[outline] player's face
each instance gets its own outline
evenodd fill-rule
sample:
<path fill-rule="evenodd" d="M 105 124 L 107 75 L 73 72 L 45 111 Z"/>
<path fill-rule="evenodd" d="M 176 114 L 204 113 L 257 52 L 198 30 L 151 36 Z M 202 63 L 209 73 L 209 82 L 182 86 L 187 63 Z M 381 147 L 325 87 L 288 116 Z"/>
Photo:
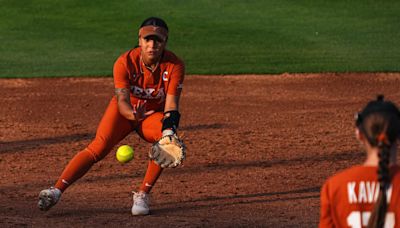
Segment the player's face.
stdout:
<path fill-rule="evenodd" d="M 139 43 L 142 49 L 143 58 L 144 58 L 149 61 L 158 61 L 161 55 L 164 50 L 166 45 L 166 41 L 163 40 L 156 36 L 152 35 L 153 36 L 149 36 L 142 38 L 141 36 L 139 39 Z"/>

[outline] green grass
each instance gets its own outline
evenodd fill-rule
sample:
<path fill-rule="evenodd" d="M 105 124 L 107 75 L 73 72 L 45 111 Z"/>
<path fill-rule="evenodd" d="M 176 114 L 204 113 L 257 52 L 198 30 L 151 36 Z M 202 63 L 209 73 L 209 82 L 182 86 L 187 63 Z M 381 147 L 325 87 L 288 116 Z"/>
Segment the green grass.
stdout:
<path fill-rule="evenodd" d="M 0 77 L 65 76 L 111 76 L 114 61 L 122 53 L 135 45 L 137 41 L 137 28 L 147 16 L 160 16 L 166 20 L 170 28 L 170 36 L 168 48 L 178 54 L 186 62 L 188 74 L 255 74 L 293 72 L 400 72 L 400 1 L 348 0 L 329 1 L 323 0 L 308 1 L 282 0 L 267 1 L 253 0 L 242 1 L 192 0 L 166 0 L 162 1 L 144 0 L 137 1 L 121 0 L 117 1 L 101 0 L 96 1 L 82 0 L 0 0 Z"/>

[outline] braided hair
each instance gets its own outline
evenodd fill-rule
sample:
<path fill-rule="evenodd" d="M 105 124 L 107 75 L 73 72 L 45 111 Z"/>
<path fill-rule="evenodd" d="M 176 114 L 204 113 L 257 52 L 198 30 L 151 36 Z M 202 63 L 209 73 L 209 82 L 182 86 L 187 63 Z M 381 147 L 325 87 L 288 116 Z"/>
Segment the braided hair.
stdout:
<path fill-rule="evenodd" d="M 361 133 L 363 134 L 371 146 L 379 148 L 379 156 L 378 179 L 380 186 L 379 196 L 371 215 L 367 227 L 371 228 L 376 227 L 383 228 L 385 222 L 385 218 L 388 206 L 387 203 L 387 191 L 390 186 L 391 178 L 389 167 L 390 156 L 390 149 L 395 141 L 399 138 L 400 132 L 400 111 L 393 102 L 385 101 L 383 95 L 379 95 L 376 100 L 369 102 L 365 108 L 357 115 L 356 124 Z"/>

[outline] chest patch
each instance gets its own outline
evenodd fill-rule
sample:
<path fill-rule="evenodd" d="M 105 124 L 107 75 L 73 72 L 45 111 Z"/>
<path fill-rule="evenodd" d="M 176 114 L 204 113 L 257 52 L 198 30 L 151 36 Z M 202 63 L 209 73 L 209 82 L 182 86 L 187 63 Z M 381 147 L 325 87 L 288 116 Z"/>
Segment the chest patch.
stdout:
<path fill-rule="evenodd" d="M 168 74 L 168 71 L 164 71 L 162 75 L 163 82 L 164 81 L 168 81 L 168 76 L 167 78 Z"/>

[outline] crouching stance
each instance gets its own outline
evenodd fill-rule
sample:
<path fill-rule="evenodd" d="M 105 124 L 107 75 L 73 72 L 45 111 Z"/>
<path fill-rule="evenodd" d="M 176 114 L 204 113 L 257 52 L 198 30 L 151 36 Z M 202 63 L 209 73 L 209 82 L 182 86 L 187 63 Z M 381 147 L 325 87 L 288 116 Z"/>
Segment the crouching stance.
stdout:
<path fill-rule="evenodd" d="M 144 179 L 138 191 L 133 194 L 132 215 L 144 215 L 149 214 L 149 193 L 165 167 L 177 167 L 185 157 L 185 146 L 178 137 L 176 132 L 180 122 L 179 103 L 184 77 L 184 63 L 173 53 L 165 49 L 168 37 L 168 28 L 165 22 L 159 18 L 152 17 L 145 20 L 141 25 L 138 32 L 139 46 L 124 53 L 115 62 L 113 72 L 115 95 L 111 100 L 99 124 L 95 138 L 86 148 L 75 155 L 65 168 L 55 185 L 40 192 L 38 206 L 42 210 L 47 211 L 58 202 L 63 192 L 72 184 L 88 172 L 91 167 L 106 156 L 112 149 L 116 145 L 132 131 L 136 131 L 139 136 L 152 145 L 150 152 L 150 158 Z"/>

